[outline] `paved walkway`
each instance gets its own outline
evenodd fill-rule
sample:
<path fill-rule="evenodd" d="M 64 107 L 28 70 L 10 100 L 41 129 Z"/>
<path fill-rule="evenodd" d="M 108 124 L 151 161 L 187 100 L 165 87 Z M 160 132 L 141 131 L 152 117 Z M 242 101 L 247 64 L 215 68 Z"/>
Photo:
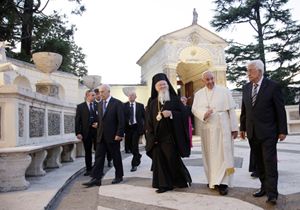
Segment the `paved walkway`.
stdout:
<path fill-rule="evenodd" d="M 101 187 L 86 188 L 80 184 L 89 180 L 91 178 L 82 176 L 82 171 L 64 190 L 56 200 L 54 205 L 49 205 L 47 209 L 69 210 L 89 209 L 93 210 L 108 209 L 130 209 L 134 210 L 147 209 L 188 209 L 219 210 L 274 209 L 295 210 L 300 208 L 300 136 L 288 136 L 286 141 L 278 143 L 278 156 L 279 178 L 278 188 L 280 193 L 277 206 L 272 206 L 265 203 L 266 197 L 258 198 L 251 197 L 252 192 L 259 188 L 259 180 L 251 178 L 248 171 L 249 157 L 249 151 L 248 142 L 244 141 L 235 141 L 235 161 L 236 173 L 233 181 L 234 187 L 230 188 L 228 196 L 220 196 L 217 191 L 206 188 L 206 180 L 202 165 L 202 158 L 200 141 L 195 136 L 195 141 L 191 157 L 183 159 L 186 165 L 191 174 L 193 181 L 191 188 L 178 189 L 158 195 L 151 186 L 151 174 L 150 170 L 151 160 L 143 153 L 142 162 L 136 172 L 130 172 L 131 155 L 123 154 L 123 162 L 125 175 L 122 184 L 113 185 L 109 184 L 114 177 L 114 169 L 110 169 L 106 168 L 107 171 Z M 31 187 L 25 191 L 6 193 L 0 194 L 0 209 L 6 210 L 15 209 L 43 209 L 53 197 L 52 191 L 58 191 L 63 178 L 59 178 L 63 173 L 65 178 L 67 173 L 73 173 L 79 169 L 83 164 L 83 157 L 76 162 L 47 173 L 45 177 L 37 178 L 32 178 L 35 180 Z"/>

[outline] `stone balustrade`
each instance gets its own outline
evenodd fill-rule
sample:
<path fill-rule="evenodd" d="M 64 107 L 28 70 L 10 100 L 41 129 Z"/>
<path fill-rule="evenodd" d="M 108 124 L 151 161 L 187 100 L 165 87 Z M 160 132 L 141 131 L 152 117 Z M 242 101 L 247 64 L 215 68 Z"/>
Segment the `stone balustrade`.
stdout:
<path fill-rule="evenodd" d="M 291 134 L 300 134 L 300 121 L 299 110 L 299 106 L 297 105 L 290 105 L 285 107 L 286 109 L 287 116 L 288 128 L 288 133 Z"/>

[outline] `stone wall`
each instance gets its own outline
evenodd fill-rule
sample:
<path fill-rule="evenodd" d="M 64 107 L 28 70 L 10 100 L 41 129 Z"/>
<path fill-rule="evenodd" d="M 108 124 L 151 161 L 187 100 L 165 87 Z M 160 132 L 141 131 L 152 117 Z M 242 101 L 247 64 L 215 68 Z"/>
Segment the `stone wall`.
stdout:
<path fill-rule="evenodd" d="M 27 89 L 32 92 L 36 92 L 36 86 L 37 82 L 49 78 L 46 74 L 36 69 L 36 67 L 32 64 L 13 59 L 7 57 L 7 61 L 10 67 L 9 68 L 10 70 L 0 72 L 0 85 L 17 85 Z M 59 99 L 64 100 L 66 99 L 69 102 L 73 103 L 77 103 L 79 98 L 78 97 L 79 93 L 78 82 L 78 77 L 72 74 L 63 72 L 62 71 L 58 71 L 51 74 L 51 78 L 57 83 L 59 84 Z"/>
<path fill-rule="evenodd" d="M 45 96 L 41 94 L 30 91 L 28 89 L 15 85 L 5 85 L 0 88 L 0 148 L 9 147 L 16 147 L 26 145 L 34 145 L 60 140 L 75 139 L 74 129 L 75 127 L 75 114 L 76 104 L 72 103 L 68 103 L 62 100 L 56 98 Z"/>

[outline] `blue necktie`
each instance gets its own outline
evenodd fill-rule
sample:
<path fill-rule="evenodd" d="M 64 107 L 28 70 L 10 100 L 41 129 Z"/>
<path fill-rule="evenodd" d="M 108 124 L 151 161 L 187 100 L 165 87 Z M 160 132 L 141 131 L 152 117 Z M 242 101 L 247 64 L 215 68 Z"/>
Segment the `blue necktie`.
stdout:
<path fill-rule="evenodd" d="M 133 103 L 131 103 L 130 106 L 130 119 L 129 120 L 131 126 L 134 122 L 134 112 Z"/>
<path fill-rule="evenodd" d="M 93 103 L 90 103 L 89 106 L 89 111 L 90 121 L 90 125 L 93 124 L 94 120 L 94 114 Z"/>
<path fill-rule="evenodd" d="M 106 102 L 107 101 L 103 100 L 103 116 L 105 114 L 106 108 Z"/>
<path fill-rule="evenodd" d="M 90 103 L 89 106 L 90 106 L 89 109 L 92 114 L 93 110 L 93 103 Z"/>

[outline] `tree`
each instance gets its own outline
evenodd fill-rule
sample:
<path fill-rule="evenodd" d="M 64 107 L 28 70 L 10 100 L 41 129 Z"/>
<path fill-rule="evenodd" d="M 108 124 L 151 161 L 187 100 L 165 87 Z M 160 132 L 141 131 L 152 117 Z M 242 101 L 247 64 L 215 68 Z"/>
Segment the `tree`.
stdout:
<path fill-rule="evenodd" d="M 64 71 L 69 72 L 81 77 L 86 75 L 87 71 L 84 60 L 85 56 L 82 52 L 82 48 L 77 46 L 74 40 L 74 34 L 76 30 L 75 25 L 71 25 L 66 21 L 67 17 L 66 15 L 59 15 L 55 10 L 53 15 L 46 15 L 42 12 L 47 5 L 49 0 L 44 5 L 41 9 L 41 0 L 34 1 L 32 0 L 0 0 L 4 3 L 0 7 L 0 41 L 6 40 L 10 42 L 13 48 L 12 50 L 8 50 L 8 56 L 27 61 L 31 61 L 31 54 L 33 51 L 46 50 L 59 53 L 65 58 L 60 69 Z M 85 10 L 84 6 L 80 5 L 81 0 L 76 0 L 79 6 L 80 7 L 73 10 L 73 13 L 80 14 Z M 21 52 L 15 52 L 16 47 L 19 42 L 21 42 Z M 74 58 L 75 54 L 79 58 Z M 77 66 L 80 69 L 76 69 Z M 71 1 L 76 1 L 74 0 L 68 0 Z"/>
<path fill-rule="evenodd" d="M 250 43 L 242 44 L 231 41 L 229 49 L 226 50 L 227 56 L 226 60 L 228 63 L 228 79 L 233 82 L 237 81 L 237 88 L 246 82 L 246 70 L 245 65 L 249 60 L 260 59 L 265 63 L 265 68 L 266 75 L 279 82 L 286 94 L 286 104 L 295 104 L 296 87 L 299 87 L 299 81 L 295 79 L 296 74 L 299 73 L 300 66 L 299 64 L 300 36 L 299 26 L 296 21 L 292 21 L 290 11 L 284 8 L 289 0 L 215 0 L 216 7 L 215 11 L 216 13 L 211 23 L 218 31 L 226 29 L 246 22 L 254 31 L 255 43 Z"/>
<path fill-rule="evenodd" d="M 60 15 L 55 11 L 54 14 L 50 16 L 39 16 L 35 18 L 34 23 L 36 27 L 33 33 L 33 46 L 32 44 L 33 51 L 47 51 L 60 53 L 63 57 L 63 62 L 60 68 L 64 71 L 75 74 L 77 76 L 82 77 L 87 74 L 87 70 L 85 64 L 85 56 L 82 52 L 82 48 L 77 46 L 74 40 L 74 34 L 76 30 L 75 25 L 69 25 L 65 15 Z"/>

